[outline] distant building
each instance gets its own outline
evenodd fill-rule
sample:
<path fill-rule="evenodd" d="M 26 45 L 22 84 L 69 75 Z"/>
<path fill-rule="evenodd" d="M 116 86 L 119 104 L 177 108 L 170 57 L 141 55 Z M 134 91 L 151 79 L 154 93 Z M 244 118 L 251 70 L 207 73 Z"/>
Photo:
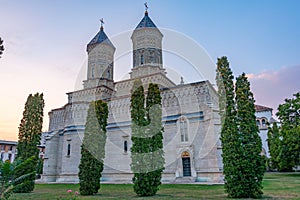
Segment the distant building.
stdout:
<path fill-rule="evenodd" d="M 273 124 L 274 122 L 278 123 L 272 116 L 272 110 L 274 109 L 260 105 L 255 105 L 256 113 L 255 112 L 256 118 L 256 122 L 260 132 L 259 133 L 260 136 L 262 141 L 262 154 L 268 156 L 266 157 L 270 157 L 269 152 L 268 144 L 267 140 L 268 134 L 267 136 L 268 130 L 268 124 Z"/>
<path fill-rule="evenodd" d="M 7 160 L 10 160 L 11 164 L 17 157 L 17 148 L 18 142 L 14 141 L 12 141 L 0 140 L 0 146 L 1 152 L 0 157 L 3 162 Z M 37 146 L 37 147 L 39 150 L 39 158 L 43 159 L 44 158 L 45 148 L 45 137 L 43 134 L 45 133 L 42 133 L 41 138 L 40 145 Z"/>
<path fill-rule="evenodd" d="M 7 160 L 10 160 L 10 162 L 13 162 L 17 156 L 17 142 L 13 141 L 10 141 L 0 140 L 0 146 L 1 152 L 0 157 L 3 162 Z"/>

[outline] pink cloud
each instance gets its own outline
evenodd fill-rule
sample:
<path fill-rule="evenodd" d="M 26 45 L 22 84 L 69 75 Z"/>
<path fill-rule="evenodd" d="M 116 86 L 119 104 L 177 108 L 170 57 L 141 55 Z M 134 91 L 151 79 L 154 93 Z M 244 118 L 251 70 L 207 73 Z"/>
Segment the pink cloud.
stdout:
<path fill-rule="evenodd" d="M 300 65 L 296 66 L 284 67 L 276 71 L 272 70 L 266 71 L 256 74 L 248 74 L 247 77 L 249 78 L 251 85 L 251 90 L 253 91 L 255 100 L 257 105 L 258 104 L 274 108 L 274 115 L 277 111 L 278 105 L 283 103 L 285 98 L 291 98 L 294 93 L 300 92 Z"/>

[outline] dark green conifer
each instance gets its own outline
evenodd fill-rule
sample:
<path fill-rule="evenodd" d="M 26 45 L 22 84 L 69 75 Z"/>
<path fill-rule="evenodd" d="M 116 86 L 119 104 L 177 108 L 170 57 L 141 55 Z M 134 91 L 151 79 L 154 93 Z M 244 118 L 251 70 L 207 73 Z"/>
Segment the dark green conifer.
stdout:
<path fill-rule="evenodd" d="M 268 127 L 268 138 L 267 140 L 269 149 L 270 157 L 270 165 L 272 169 L 277 169 L 279 168 L 280 156 L 281 148 L 280 131 L 278 127 L 276 122 L 275 122 L 271 125 L 273 126 Z"/>
<path fill-rule="evenodd" d="M 222 149 L 223 169 L 224 176 L 225 182 L 225 190 L 228 194 L 229 197 L 235 197 L 239 193 L 240 187 L 239 182 L 241 178 L 241 174 L 238 168 L 237 168 L 240 156 L 241 148 L 238 133 L 236 119 L 236 113 L 234 97 L 235 97 L 233 79 L 235 79 L 231 70 L 226 56 L 218 58 L 217 67 L 217 74 L 216 79 L 218 88 L 219 104 L 220 113 L 222 125 L 221 134 Z"/>
<path fill-rule="evenodd" d="M 241 176 L 239 182 L 239 191 L 237 192 L 235 197 L 244 198 L 259 198 L 263 195 L 262 188 L 262 182 L 265 170 L 265 166 L 263 157 L 261 156 L 262 148 L 262 144 L 260 136 L 258 134 L 259 130 L 256 124 L 255 107 L 254 103 L 255 101 L 252 93 L 250 90 L 250 84 L 246 77 L 244 73 L 236 79 L 236 98 L 237 120 L 238 132 L 241 146 L 240 157 L 238 160 L 239 162 L 237 166 Z"/>
<path fill-rule="evenodd" d="M 17 148 L 18 150 L 18 157 L 24 160 L 32 156 L 34 156 L 38 157 L 39 153 L 39 150 L 37 146 L 40 144 L 41 134 L 42 132 L 43 114 L 44 105 L 43 94 L 36 93 L 35 95 L 30 94 L 27 99 L 24 110 L 22 119 L 19 127 L 18 144 Z"/>
<path fill-rule="evenodd" d="M 89 107 L 88 112 L 83 141 L 81 148 L 81 159 L 79 167 L 79 174 L 78 174 L 80 182 L 80 195 L 92 195 L 97 193 L 100 188 L 100 182 L 101 174 L 103 170 L 103 163 L 105 155 L 106 131 L 107 122 L 108 114 L 108 108 L 107 104 L 101 100 L 91 102 Z"/>
<path fill-rule="evenodd" d="M 134 173 L 133 181 L 134 185 L 134 191 L 140 196 L 150 196 L 155 195 L 158 190 L 161 183 L 161 174 L 164 168 L 163 145 L 163 136 L 162 115 L 160 91 L 157 84 L 149 84 L 147 100 L 146 101 L 146 109 L 144 105 L 145 103 L 144 89 L 140 80 L 136 80 L 134 84 L 132 92 L 131 101 L 132 134 L 132 142 L 133 142 L 131 150 L 132 154 L 131 157 L 132 159 L 131 168 Z"/>
<path fill-rule="evenodd" d="M 36 93 L 35 95 L 30 94 L 27 99 L 24 110 L 22 119 L 19 127 L 18 142 L 17 148 L 18 152 L 18 159 L 28 164 L 21 164 L 16 170 L 15 176 L 18 177 L 32 172 L 32 175 L 26 177 L 26 179 L 21 179 L 13 185 L 15 185 L 14 192 L 29 192 L 33 191 L 34 187 L 34 183 L 37 163 L 39 152 L 38 146 L 40 143 L 42 130 L 43 116 L 44 103 L 43 94 Z"/>

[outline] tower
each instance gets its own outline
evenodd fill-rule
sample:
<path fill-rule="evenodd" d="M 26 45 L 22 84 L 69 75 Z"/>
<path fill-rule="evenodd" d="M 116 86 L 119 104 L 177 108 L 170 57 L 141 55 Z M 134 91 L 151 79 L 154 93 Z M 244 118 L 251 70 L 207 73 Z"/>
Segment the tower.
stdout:
<path fill-rule="evenodd" d="M 146 7 L 145 14 L 143 18 L 137 26 L 133 32 L 131 38 L 133 46 L 133 66 L 132 70 L 130 74 L 131 78 L 135 78 L 155 73 L 160 72 L 164 72 L 162 60 L 162 41 L 163 35 L 153 22 L 149 16 L 148 12 Z"/>
<path fill-rule="evenodd" d="M 101 18 L 101 25 L 100 30 L 92 40 L 88 43 L 87 47 L 88 61 L 87 78 L 84 82 L 84 88 L 90 88 L 97 87 L 103 85 L 113 89 L 113 69 L 114 53 L 116 48 L 114 46 L 107 36 L 104 31 L 103 25 L 103 21 Z"/>

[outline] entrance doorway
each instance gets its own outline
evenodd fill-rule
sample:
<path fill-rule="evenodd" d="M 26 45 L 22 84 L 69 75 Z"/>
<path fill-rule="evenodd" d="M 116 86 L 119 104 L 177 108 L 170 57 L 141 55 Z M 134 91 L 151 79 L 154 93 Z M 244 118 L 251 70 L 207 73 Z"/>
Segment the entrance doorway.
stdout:
<path fill-rule="evenodd" d="M 186 151 L 182 153 L 182 160 L 183 172 L 183 176 L 191 176 L 191 167 L 190 158 L 190 154 Z"/>

